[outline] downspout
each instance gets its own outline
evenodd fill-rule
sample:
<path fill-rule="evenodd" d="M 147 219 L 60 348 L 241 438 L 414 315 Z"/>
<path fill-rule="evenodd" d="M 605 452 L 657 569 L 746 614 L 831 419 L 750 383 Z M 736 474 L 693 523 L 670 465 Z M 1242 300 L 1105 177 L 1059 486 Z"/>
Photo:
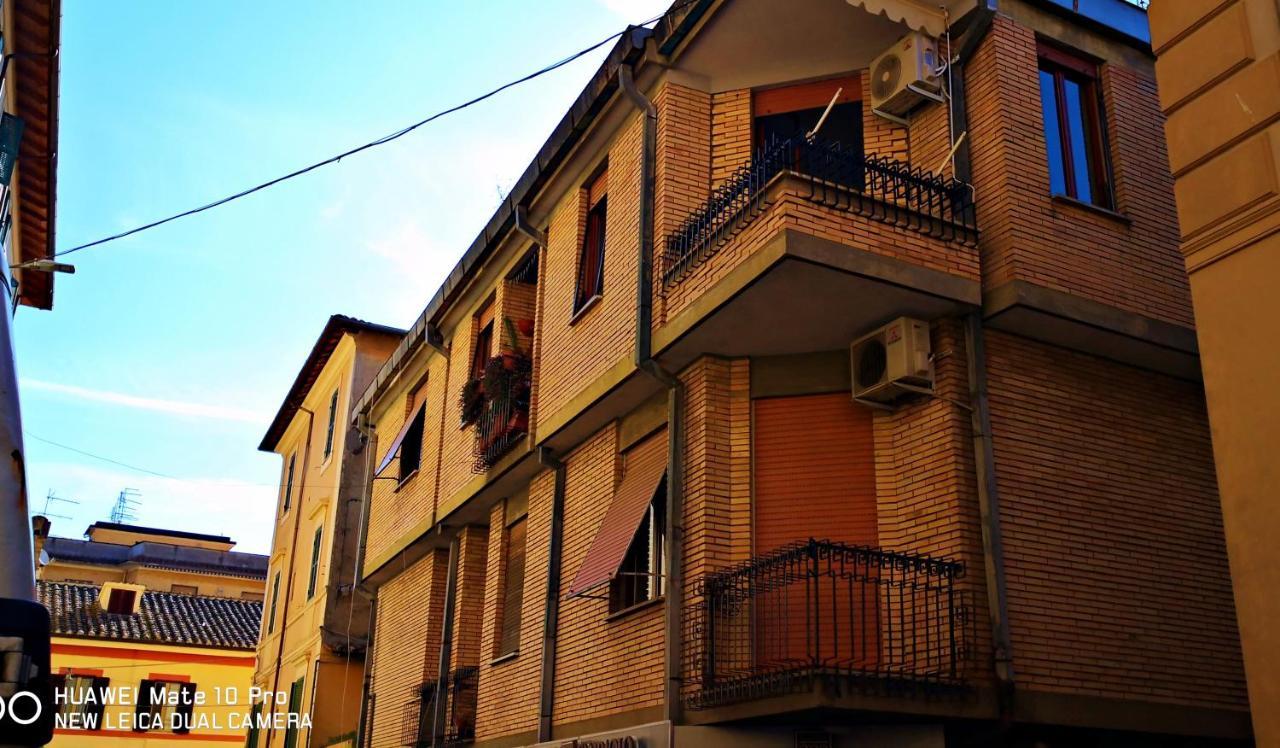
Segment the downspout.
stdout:
<path fill-rule="evenodd" d="M 539 703 L 538 743 L 551 742 L 552 722 L 554 703 L 554 686 L 561 579 L 563 521 L 566 478 L 566 467 L 548 447 L 541 447 L 538 452 L 539 462 L 543 467 L 554 471 L 554 488 L 550 530 L 548 579 L 544 607 L 543 635 Z"/>
<path fill-rule="evenodd" d="M 370 606 L 362 673 L 361 703 L 355 744 L 356 748 L 364 748 L 369 718 L 369 702 L 372 683 L 372 665 L 376 619 L 377 589 L 369 594 L 360 582 L 367 548 L 367 532 L 373 482 L 371 471 L 372 462 L 377 452 L 377 431 L 369 425 L 367 411 L 357 415 L 355 426 L 358 432 L 365 441 L 364 450 L 366 454 L 360 518 L 358 529 L 359 534 L 351 587 L 352 611 L 354 610 L 354 598 L 356 594 L 368 594 Z M 350 639 L 351 618 L 349 614 L 347 635 Z"/>
<path fill-rule="evenodd" d="M 432 744 L 434 748 L 441 748 L 444 744 L 444 729 L 447 720 L 446 707 L 448 684 L 448 677 L 451 666 L 451 653 L 459 560 L 461 532 L 458 532 L 450 542 L 441 640 L 432 724 Z"/>
<path fill-rule="evenodd" d="M 623 64 L 618 71 L 619 84 L 625 94 L 644 115 L 641 171 L 640 234 L 637 282 L 637 305 L 635 365 L 668 389 L 668 434 L 666 538 L 664 568 L 666 576 L 664 688 L 665 715 L 674 736 L 674 727 L 680 716 L 679 704 L 681 680 L 680 665 L 683 588 L 681 568 L 683 544 L 682 505 L 683 484 L 681 451 L 682 441 L 682 404 L 683 386 L 679 379 L 660 365 L 652 356 L 652 261 L 654 250 L 654 205 L 658 115 L 655 106 L 635 85 L 631 68 Z"/>
<path fill-rule="evenodd" d="M 998 485 L 991 428 L 986 370 L 985 338 L 981 311 L 973 311 L 965 317 L 965 335 L 971 410 L 970 415 L 980 513 L 987 601 L 993 646 L 993 662 L 997 684 L 1001 726 L 1007 729 L 1012 723 L 1016 683 L 1011 636 L 1008 623 L 1008 599 Z M 962 133 L 967 133 L 969 128 L 965 90 L 965 66 L 990 29 L 995 16 L 993 0 L 979 0 L 976 15 L 960 42 L 951 66 L 954 74 L 952 101 L 955 119 Z M 955 178 L 967 183 L 973 178 L 969 144 L 973 138 L 967 138 L 956 151 Z"/>
<path fill-rule="evenodd" d="M 309 473 L 309 466 L 312 447 L 312 435 L 314 428 L 314 412 L 299 405 L 298 410 L 308 415 L 307 435 L 304 445 L 302 479 L 299 489 L 297 500 L 293 508 L 294 514 L 291 543 L 288 558 L 288 566 L 278 645 L 273 678 L 272 694 L 279 693 L 279 681 L 288 620 L 289 608 L 296 557 L 298 535 L 303 504 L 305 499 Z M 270 745 L 273 725 L 269 722 L 266 735 L 266 745 Z M 268 614 L 273 612 L 268 608 Z"/>

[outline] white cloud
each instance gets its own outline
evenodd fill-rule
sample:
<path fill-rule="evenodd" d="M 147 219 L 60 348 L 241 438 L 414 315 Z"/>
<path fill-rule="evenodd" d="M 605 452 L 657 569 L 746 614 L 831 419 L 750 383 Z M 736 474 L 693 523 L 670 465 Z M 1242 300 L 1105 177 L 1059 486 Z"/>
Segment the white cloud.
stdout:
<path fill-rule="evenodd" d="M 78 500 L 78 504 L 54 503 L 48 508 L 51 513 L 65 515 L 71 519 L 53 518 L 53 534 L 66 537 L 78 537 L 93 521 L 106 520 L 117 493 L 125 487 L 137 489 L 140 493 L 135 520 L 137 524 L 168 529 L 227 535 L 237 542 L 236 550 L 265 554 L 269 552 L 277 490 L 274 486 L 222 482 L 216 479 L 170 479 L 72 463 L 35 463 L 30 466 L 29 487 L 34 497 L 42 497 L 49 488 L 56 488 L 58 496 Z M 44 502 L 33 497 L 32 509 L 40 510 Z"/>
<path fill-rule="evenodd" d="M 53 393 L 77 399 L 188 417 L 243 422 L 261 425 L 270 417 L 260 412 L 222 405 L 213 405 L 145 397 L 27 378 L 22 378 L 20 384 L 23 388 Z"/>

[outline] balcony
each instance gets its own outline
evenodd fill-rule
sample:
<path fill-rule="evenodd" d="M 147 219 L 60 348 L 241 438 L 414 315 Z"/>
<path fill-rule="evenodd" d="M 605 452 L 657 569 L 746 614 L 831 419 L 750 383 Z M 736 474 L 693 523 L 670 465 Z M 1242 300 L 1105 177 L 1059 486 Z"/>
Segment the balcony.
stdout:
<path fill-rule="evenodd" d="M 860 149 L 846 148 L 840 142 L 794 138 L 775 142 L 757 151 L 751 162 L 743 165 L 664 241 L 662 282 L 664 289 L 677 284 L 754 221 L 772 204 L 773 187 L 786 177 L 795 178 L 805 188 L 804 199 L 823 206 L 853 213 L 880 222 L 913 230 L 937 239 L 972 246 L 978 241 L 972 187 L 956 180 L 939 177 L 891 158 L 864 155 Z"/>
<path fill-rule="evenodd" d="M 475 737 L 478 667 L 463 667 L 449 673 L 442 690 L 438 687 L 440 681 L 429 681 L 422 684 L 416 698 L 405 705 L 401 745 L 414 748 L 429 748 L 434 745 L 459 746 L 473 742 Z M 443 719 L 442 724 L 437 725 L 437 697 L 444 697 L 444 707 L 440 714 Z"/>
<path fill-rule="evenodd" d="M 528 434 L 530 399 L 532 376 L 532 361 L 528 355 L 518 352 L 501 354 L 488 360 L 482 376 L 469 382 L 462 395 L 462 405 L 465 422 L 476 425 L 473 472 L 483 473 L 494 467 L 502 457 L 513 449 Z"/>
<path fill-rule="evenodd" d="M 705 577 L 693 587 L 693 599 L 686 610 L 684 702 L 690 710 L 705 710 L 730 704 L 825 689 L 829 693 L 860 692 L 896 696 L 930 695 L 963 691 L 969 615 L 954 582 L 964 574 L 962 563 L 812 539 L 798 542 Z"/>

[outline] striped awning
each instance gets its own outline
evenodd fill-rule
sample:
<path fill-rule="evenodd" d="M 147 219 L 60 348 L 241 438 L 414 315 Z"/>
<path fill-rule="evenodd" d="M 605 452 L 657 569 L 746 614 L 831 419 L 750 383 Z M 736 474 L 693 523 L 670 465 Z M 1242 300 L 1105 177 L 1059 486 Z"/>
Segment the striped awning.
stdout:
<path fill-rule="evenodd" d="M 667 439 L 665 433 L 649 440 L 630 451 L 627 455 L 623 477 L 615 492 L 614 498 L 602 522 L 582 564 L 568 590 L 569 597 L 578 596 L 612 580 L 617 573 L 652 500 L 666 477 L 667 459 Z"/>
<path fill-rule="evenodd" d="M 890 20 L 902 23 L 914 30 L 922 32 L 934 37 L 940 37 L 946 30 L 946 19 L 941 6 L 954 4 L 963 5 L 963 3 L 911 0 L 847 0 L 851 5 L 862 8 L 871 14 L 884 16 Z"/>
<path fill-rule="evenodd" d="M 399 451 L 408 432 L 425 407 L 425 403 L 423 403 L 413 412 L 412 416 L 406 419 L 402 427 L 391 443 L 384 457 L 378 466 L 374 473 L 375 477 L 381 474 L 391 463 Z"/>

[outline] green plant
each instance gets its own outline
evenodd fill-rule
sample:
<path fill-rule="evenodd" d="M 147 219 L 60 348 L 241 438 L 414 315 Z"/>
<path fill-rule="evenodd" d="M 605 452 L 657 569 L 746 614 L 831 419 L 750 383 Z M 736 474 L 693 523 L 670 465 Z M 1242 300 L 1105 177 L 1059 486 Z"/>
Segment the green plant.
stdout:
<path fill-rule="evenodd" d="M 525 355 L 519 344 L 519 337 L 516 325 L 510 317 L 503 316 L 503 327 L 507 342 L 503 343 L 503 350 L 521 356 Z"/>
<path fill-rule="evenodd" d="M 469 380 L 463 385 L 460 395 L 461 424 L 465 426 L 475 423 L 483 412 L 485 401 L 485 391 L 481 378 L 474 378 Z"/>

